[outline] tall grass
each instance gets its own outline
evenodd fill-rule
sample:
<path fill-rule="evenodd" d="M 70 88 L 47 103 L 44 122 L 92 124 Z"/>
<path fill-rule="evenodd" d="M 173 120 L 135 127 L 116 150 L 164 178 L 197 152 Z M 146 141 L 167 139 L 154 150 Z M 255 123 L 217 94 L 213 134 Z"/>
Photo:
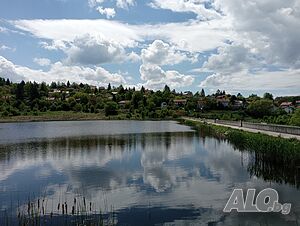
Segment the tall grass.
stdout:
<path fill-rule="evenodd" d="M 47 207 L 48 200 L 45 198 L 34 200 L 30 200 L 28 197 L 28 202 L 20 206 L 19 201 L 16 214 L 13 208 L 9 214 L 7 210 L 4 210 L 0 216 L 0 225 L 7 226 L 12 226 L 16 225 L 21 226 L 42 226 L 54 225 L 67 226 L 71 225 L 82 226 L 112 226 L 117 224 L 115 213 L 112 206 L 109 213 L 104 214 L 99 210 L 96 209 L 96 204 L 91 202 L 87 202 L 86 197 L 74 198 L 71 205 L 67 201 L 63 202 L 59 201 L 50 212 Z"/>
<path fill-rule="evenodd" d="M 209 135 L 214 136 L 219 138 L 223 138 L 228 140 L 237 148 L 249 151 L 267 153 L 274 154 L 279 154 L 290 159 L 291 156 L 298 158 L 300 158 L 300 142 L 296 139 L 287 139 L 279 137 L 275 137 L 264 134 L 258 133 L 253 133 L 239 130 L 221 126 L 211 125 L 199 122 L 190 121 L 186 120 L 185 124 L 192 126 L 204 135 Z"/>

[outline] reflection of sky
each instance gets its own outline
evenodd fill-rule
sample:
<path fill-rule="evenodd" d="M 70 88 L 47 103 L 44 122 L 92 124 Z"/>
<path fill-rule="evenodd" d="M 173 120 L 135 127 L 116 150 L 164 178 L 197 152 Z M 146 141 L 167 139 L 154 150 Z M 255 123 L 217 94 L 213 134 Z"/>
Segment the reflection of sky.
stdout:
<path fill-rule="evenodd" d="M 126 221 L 131 222 L 125 215 L 129 213 L 133 215 L 146 209 L 153 209 L 153 215 L 157 214 L 156 208 L 170 217 L 166 221 L 181 224 L 184 219 L 188 222 L 199 221 L 203 223 L 212 222 L 228 225 L 233 225 L 244 219 L 244 221 L 254 219 L 247 215 L 241 218 L 239 214 L 224 215 L 222 211 L 233 188 L 253 188 L 262 189 L 270 186 L 278 189 L 282 202 L 293 202 L 293 210 L 300 213 L 298 191 L 290 186 L 263 182 L 261 179 L 249 176 L 247 171 L 248 155 L 234 150 L 232 146 L 226 142 L 210 138 L 205 139 L 198 137 L 196 133 L 182 132 L 174 133 L 155 133 L 112 135 L 85 137 L 53 139 L 5 146 L 0 147 L 2 151 L 0 158 L 0 192 L 0 205 L 2 209 L 9 208 L 11 202 L 26 202 L 29 196 L 33 198 L 42 197 L 45 193 L 51 205 L 46 206 L 49 213 L 58 202 L 66 201 L 72 203 L 73 198 L 79 195 L 84 196 L 102 211 L 108 211 L 113 207 Z M 279 224 L 284 217 L 277 214 L 271 218 Z M 181 210 L 182 218 L 178 216 L 177 210 Z M 293 220 L 293 215 L 284 218 Z"/>

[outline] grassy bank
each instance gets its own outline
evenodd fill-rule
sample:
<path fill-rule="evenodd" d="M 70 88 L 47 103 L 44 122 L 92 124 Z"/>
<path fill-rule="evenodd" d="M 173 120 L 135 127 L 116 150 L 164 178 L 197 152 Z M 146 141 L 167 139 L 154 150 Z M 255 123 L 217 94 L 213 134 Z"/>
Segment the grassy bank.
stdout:
<path fill-rule="evenodd" d="M 88 113 L 68 111 L 49 111 L 45 112 L 40 112 L 33 114 L 14 116 L 0 117 L 0 123 L 19 122 L 30 122 L 53 121 L 67 121 L 90 120 L 171 120 L 175 118 L 168 116 L 157 118 L 144 117 L 140 114 L 131 114 L 127 112 L 119 112 L 119 114 L 115 115 L 106 116 L 104 112 L 94 113 Z"/>
<path fill-rule="evenodd" d="M 41 112 L 37 114 L 23 115 L 19 116 L 1 117 L 0 118 L 0 122 L 21 122 L 40 121 L 62 121 L 83 120 L 96 120 L 109 119 L 103 114 L 99 113 L 99 114 L 88 113 L 76 112 L 72 112 L 59 111 L 55 112 Z"/>
<path fill-rule="evenodd" d="M 252 151 L 256 151 L 264 153 L 277 154 L 281 154 L 285 155 L 293 156 L 300 159 L 300 142 L 296 139 L 287 139 L 279 137 L 275 137 L 264 134 L 258 133 L 253 133 L 216 125 L 209 125 L 204 123 L 186 120 L 184 123 L 188 125 L 192 126 L 199 131 L 210 135 L 229 140 L 236 148 L 243 150 Z"/>

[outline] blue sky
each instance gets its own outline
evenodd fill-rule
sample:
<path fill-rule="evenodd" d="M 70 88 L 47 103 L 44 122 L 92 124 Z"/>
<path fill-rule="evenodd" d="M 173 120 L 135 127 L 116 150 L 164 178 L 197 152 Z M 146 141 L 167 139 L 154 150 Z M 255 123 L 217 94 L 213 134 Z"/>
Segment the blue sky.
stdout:
<path fill-rule="evenodd" d="M 195 92 L 203 88 L 209 93 L 221 89 L 233 93 L 240 92 L 244 94 L 271 92 L 277 95 L 300 95 L 300 3 L 296 0 L 283 1 L 277 0 L 159 0 L 50 0 L 3 0 L 0 4 L 0 76 L 9 78 L 14 81 L 26 80 L 45 81 L 68 81 L 83 82 L 103 87 L 108 84 L 140 87 L 144 86 L 153 89 L 161 89 L 166 84 L 180 91 L 191 90 Z"/>

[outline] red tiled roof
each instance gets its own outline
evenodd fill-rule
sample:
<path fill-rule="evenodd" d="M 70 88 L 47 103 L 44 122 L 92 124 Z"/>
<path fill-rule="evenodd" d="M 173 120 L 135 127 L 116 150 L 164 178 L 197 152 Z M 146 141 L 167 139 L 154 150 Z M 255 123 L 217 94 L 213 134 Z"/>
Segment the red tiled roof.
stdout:
<path fill-rule="evenodd" d="M 280 106 L 291 106 L 292 104 L 292 102 L 282 102 Z"/>

